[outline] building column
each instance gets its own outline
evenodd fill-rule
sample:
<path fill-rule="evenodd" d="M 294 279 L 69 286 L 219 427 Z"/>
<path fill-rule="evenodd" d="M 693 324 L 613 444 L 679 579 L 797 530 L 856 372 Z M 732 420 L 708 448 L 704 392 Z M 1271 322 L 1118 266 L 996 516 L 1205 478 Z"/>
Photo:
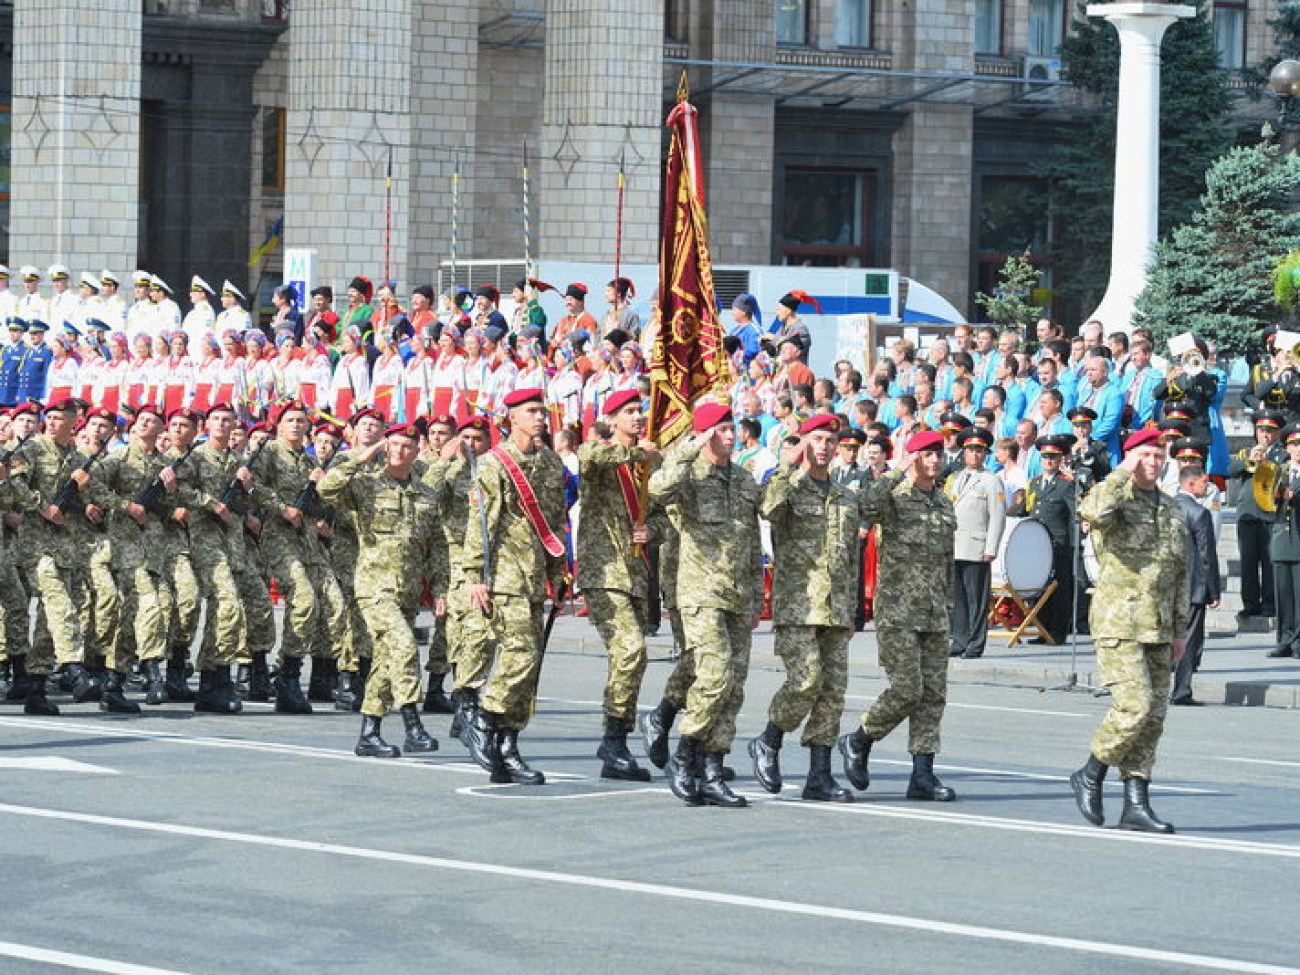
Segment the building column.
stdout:
<path fill-rule="evenodd" d="M 627 177 L 624 197 L 622 263 L 655 263 L 658 258 L 658 239 L 663 100 L 663 0 L 548 0 L 546 7 L 546 53 L 541 148 L 529 147 L 537 162 L 530 168 L 542 176 L 532 208 L 536 227 L 533 258 L 614 263 L 617 179 L 620 158 L 624 159 Z"/>
<path fill-rule="evenodd" d="M 286 168 L 284 238 L 286 247 L 316 249 L 316 281 L 342 290 L 354 275 L 366 275 L 378 285 L 386 273 L 397 281 L 399 291 L 409 292 L 411 143 L 414 123 L 441 125 L 439 118 L 414 119 L 411 112 L 412 37 L 428 27 L 412 20 L 413 0 L 316 0 L 294 7 L 290 41 L 289 94 L 286 133 Z"/>
<path fill-rule="evenodd" d="M 51 260 L 94 272 L 106 266 L 125 275 L 137 260 L 142 8 L 138 0 L 14 0 L 11 189 L 9 253 L 13 264 L 34 263 L 43 269 Z"/>

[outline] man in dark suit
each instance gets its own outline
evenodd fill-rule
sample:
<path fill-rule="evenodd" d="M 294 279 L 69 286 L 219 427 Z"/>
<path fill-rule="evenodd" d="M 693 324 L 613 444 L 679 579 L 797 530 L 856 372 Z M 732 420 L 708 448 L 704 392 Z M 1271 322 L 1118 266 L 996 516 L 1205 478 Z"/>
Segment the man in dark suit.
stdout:
<path fill-rule="evenodd" d="M 1171 705 L 1199 706 L 1192 692 L 1192 678 L 1200 663 L 1205 637 L 1206 609 L 1218 607 L 1221 591 L 1221 582 L 1213 518 L 1201 501 L 1208 487 L 1208 475 L 1202 465 L 1193 463 L 1182 468 L 1179 477 L 1179 490 L 1176 498 L 1188 530 L 1189 599 L 1191 609 L 1183 654 L 1175 663 L 1174 684 L 1171 695 Z"/>

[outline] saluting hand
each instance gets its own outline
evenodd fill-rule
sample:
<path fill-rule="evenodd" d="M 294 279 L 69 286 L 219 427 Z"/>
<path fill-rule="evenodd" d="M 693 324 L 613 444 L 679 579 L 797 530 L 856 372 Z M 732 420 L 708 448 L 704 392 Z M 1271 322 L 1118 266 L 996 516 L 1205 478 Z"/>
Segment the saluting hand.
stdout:
<path fill-rule="evenodd" d="M 485 616 L 490 616 L 492 611 L 491 597 L 489 587 L 481 582 L 470 584 L 467 591 L 468 598 L 470 605 L 476 608 Z"/>

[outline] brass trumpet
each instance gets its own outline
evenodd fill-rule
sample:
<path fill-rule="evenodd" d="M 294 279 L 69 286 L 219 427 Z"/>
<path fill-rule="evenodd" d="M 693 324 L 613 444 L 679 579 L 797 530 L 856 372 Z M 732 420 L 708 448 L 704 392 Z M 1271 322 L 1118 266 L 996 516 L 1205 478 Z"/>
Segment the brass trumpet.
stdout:
<path fill-rule="evenodd" d="M 1267 460 L 1261 460 L 1255 465 L 1252 475 L 1251 487 L 1254 501 L 1262 512 L 1272 513 L 1277 512 L 1287 473 L 1287 465 L 1277 464 Z"/>

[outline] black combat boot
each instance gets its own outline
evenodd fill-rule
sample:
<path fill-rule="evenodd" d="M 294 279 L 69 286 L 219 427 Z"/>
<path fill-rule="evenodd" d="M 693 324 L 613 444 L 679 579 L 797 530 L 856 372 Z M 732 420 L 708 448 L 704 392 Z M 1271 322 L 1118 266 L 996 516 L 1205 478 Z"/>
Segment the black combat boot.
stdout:
<path fill-rule="evenodd" d="M 860 791 L 868 789 L 870 783 L 868 761 L 873 741 L 860 726 L 850 734 L 839 737 L 838 747 L 844 761 L 844 771 L 852 786 Z"/>
<path fill-rule="evenodd" d="M 4 696 L 4 700 L 13 702 L 25 700 L 31 690 L 32 684 L 32 678 L 28 675 L 26 667 L 26 656 L 22 655 L 11 658 L 10 662 L 12 677 L 12 682 Z"/>
<path fill-rule="evenodd" d="M 234 683 L 236 694 L 243 700 L 248 700 L 248 697 L 251 685 L 251 664 L 237 664 L 235 672 Z"/>
<path fill-rule="evenodd" d="M 388 744 L 381 736 L 381 718 L 363 714 L 361 734 L 354 749 L 356 755 L 362 757 L 393 758 L 399 757 L 401 753 L 398 747 Z"/>
<path fill-rule="evenodd" d="M 1146 779 L 1135 777 L 1131 777 L 1124 780 L 1124 805 L 1118 825 L 1118 829 L 1167 834 L 1175 833 L 1174 826 L 1157 818 L 1149 804 L 1149 785 Z"/>
<path fill-rule="evenodd" d="M 686 736 L 682 736 L 675 751 L 666 763 L 666 769 L 673 794 L 690 806 L 701 806 L 704 802 L 700 793 L 700 779 L 698 766 L 700 759 L 699 745 L 696 739 Z"/>
<path fill-rule="evenodd" d="M 353 682 L 355 699 L 351 709 L 355 712 L 360 712 L 365 694 L 368 677 L 371 671 L 371 658 L 361 657 L 358 662 L 358 670 Z"/>
<path fill-rule="evenodd" d="M 399 709 L 406 729 L 405 748 L 407 753 L 428 753 L 437 752 L 439 745 L 437 740 L 430 735 L 422 724 L 417 706 L 413 704 L 406 704 Z"/>
<path fill-rule="evenodd" d="M 66 682 L 71 685 L 70 689 L 74 703 L 98 701 L 102 695 L 103 689 L 103 683 L 98 677 L 81 664 L 67 664 L 63 669 Z"/>
<path fill-rule="evenodd" d="M 603 762 L 600 774 L 601 778 L 632 781 L 647 782 L 652 779 L 649 771 L 640 767 L 627 749 L 627 738 L 632 723 L 619 718 L 606 716 L 605 720 L 604 736 L 596 754 Z"/>
<path fill-rule="evenodd" d="M 141 714 L 141 709 L 139 704 L 129 701 L 124 695 L 124 685 L 125 677 L 121 672 L 109 669 L 107 673 L 99 706 L 101 710 L 113 713 L 130 714 Z"/>
<path fill-rule="evenodd" d="M 150 705 L 159 705 L 167 702 L 168 698 L 162 673 L 162 669 L 158 658 L 141 662 L 141 667 L 145 682 L 145 702 Z"/>
<path fill-rule="evenodd" d="M 165 671 L 165 689 L 169 701 L 180 703 L 194 702 L 196 699 L 187 682 L 186 671 L 188 660 L 188 654 L 184 648 L 177 647 L 173 649 L 167 660 Z"/>
<path fill-rule="evenodd" d="M 489 774 L 501 766 L 501 755 L 497 740 L 496 717 L 493 713 L 477 707 L 472 717 L 461 731 L 460 741 L 466 746 L 475 762 Z"/>
<path fill-rule="evenodd" d="M 352 671 L 339 671 L 337 683 L 334 695 L 334 706 L 336 710 L 345 711 L 350 711 L 358 699 L 356 695 L 356 686 L 359 680 L 357 673 Z"/>
<path fill-rule="evenodd" d="M 453 737 L 462 738 L 464 730 L 472 722 L 474 714 L 478 707 L 479 700 L 477 689 L 467 687 L 451 693 L 456 707 L 448 733 Z"/>
<path fill-rule="evenodd" d="M 503 730 L 498 733 L 497 738 L 502 770 L 508 775 L 508 781 L 522 785 L 545 785 L 545 776 L 541 771 L 532 769 L 521 756 L 518 749 L 518 730 Z M 498 775 L 494 775 L 492 781 L 499 781 Z"/>
<path fill-rule="evenodd" d="M 1109 768 L 1090 753 L 1085 765 L 1073 773 L 1069 779 L 1079 810 L 1085 819 L 1093 825 L 1100 826 L 1104 823 L 1103 800 L 1103 783 Z"/>
<path fill-rule="evenodd" d="M 311 702 L 323 703 L 334 701 L 334 693 L 337 677 L 337 668 L 336 661 L 332 658 L 312 655 L 311 660 L 311 667 L 307 695 L 307 699 Z"/>
<path fill-rule="evenodd" d="M 906 794 L 909 799 L 944 802 L 956 800 L 956 794 L 954 790 L 944 785 L 933 772 L 934 754 L 914 754 L 913 759 L 913 770 Z"/>
<path fill-rule="evenodd" d="M 810 769 L 802 794 L 803 800 L 846 803 L 855 801 L 851 791 L 840 786 L 831 774 L 831 746 L 812 745 L 810 749 Z"/>
<path fill-rule="evenodd" d="M 267 661 L 267 652 L 259 651 L 252 654 L 247 695 L 247 700 L 261 702 L 270 702 L 273 698 L 273 689 Z"/>
<path fill-rule="evenodd" d="M 48 700 L 46 690 L 48 678 L 43 675 L 31 675 L 27 683 L 28 691 L 24 705 L 24 713 L 29 715 L 50 716 L 57 716 L 60 712 L 58 707 Z"/>
<path fill-rule="evenodd" d="M 762 788 L 769 793 L 776 794 L 780 792 L 783 784 L 779 761 L 779 752 L 782 745 L 784 732 L 770 720 L 761 735 L 748 742 L 747 750 L 753 761 L 754 773 Z"/>
<path fill-rule="evenodd" d="M 426 713 L 445 714 L 454 714 L 455 706 L 444 690 L 446 674 L 430 674 L 427 691 L 422 710 Z"/>
<path fill-rule="evenodd" d="M 704 775 L 699 787 L 699 794 L 704 804 L 729 808 L 747 807 L 748 803 L 744 797 L 736 795 L 726 783 L 723 773 L 725 753 L 704 753 Z"/>
<path fill-rule="evenodd" d="M 309 714 L 313 712 L 312 706 L 303 693 L 300 681 L 303 658 L 287 656 L 282 659 L 275 681 L 275 711 L 280 713 Z"/>
<path fill-rule="evenodd" d="M 200 687 L 194 703 L 194 710 L 201 713 L 234 714 L 242 712 L 242 704 L 235 690 L 229 666 L 221 666 L 200 672 Z"/>
<path fill-rule="evenodd" d="M 640 727 L 643 737 L 647 757 L 656 768 L 664 769 L 669 760 L 669 732 L 680 709 L 665 698 L 651 711 L 642 716 L 640 720 Z"/>

